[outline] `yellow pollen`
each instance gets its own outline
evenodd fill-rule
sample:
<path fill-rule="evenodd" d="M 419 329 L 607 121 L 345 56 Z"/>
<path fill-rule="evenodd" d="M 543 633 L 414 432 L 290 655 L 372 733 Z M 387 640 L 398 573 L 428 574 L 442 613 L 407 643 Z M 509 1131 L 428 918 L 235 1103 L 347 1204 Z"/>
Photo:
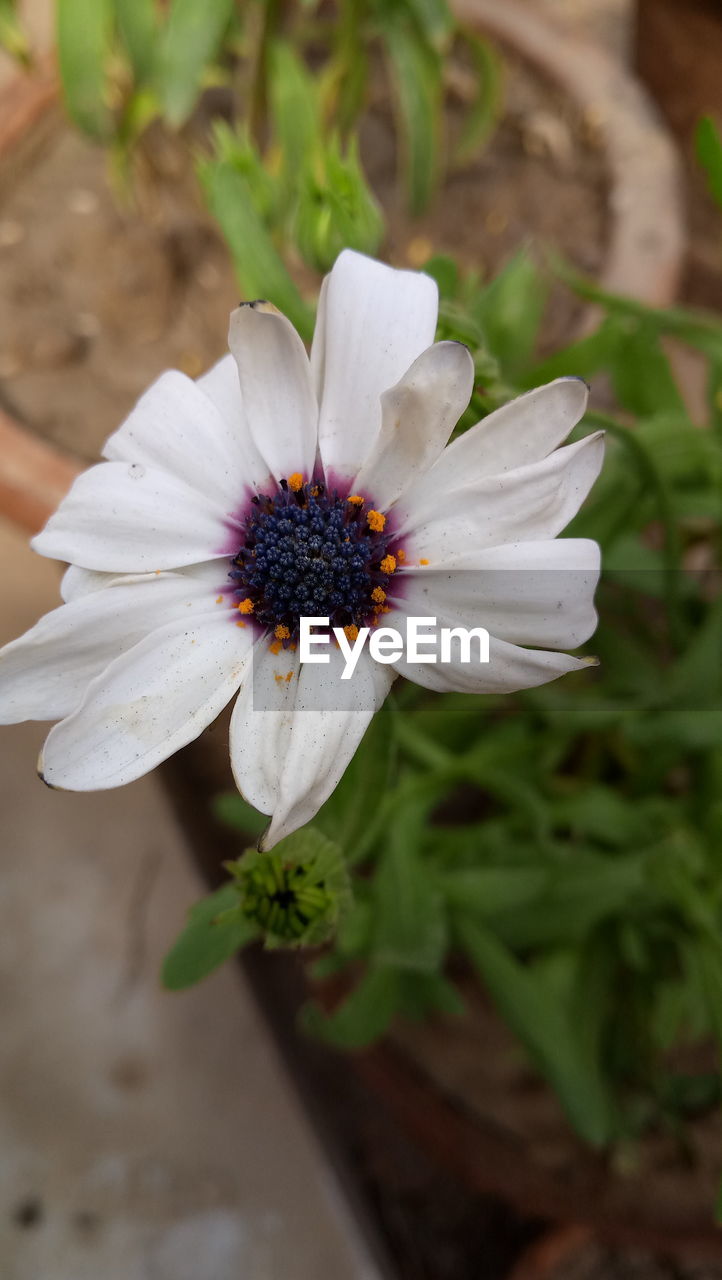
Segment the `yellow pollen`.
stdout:
<path fill-rule="evenodd" d="M 219 604 L 223 602 L 223 596 L 219 595 L 216 599 L 215 603 Z"/>
<path fill-rule="evenodd" d="M 347 500 L 350 503 L 356 505 L 363 505 L 365 499 L 360 495 L 350 495 Z"/>
<path fill-rule="evenodd" d="M 290 638 L 290 631 L 288 627 L 283 624 L 278 624 L 274 630 L 274 634 L 277 640 L 284 640 Z"/>
<path fill-rule="evenodd" d="M 389 575 L 394 573 L 397 564 L 395 556 L 389 554 L 383 558 L 379 566 L 382 572 Z"/>
<path fill-rule="evenodd" d="M 354 624 L 350 624 L 343 627 L 343 629 L 345 634 L 350 643 L 354 643 L 359 635 L 358 627 Z"/>
<path fill-rule="evenodd" d="M 238 610 L 243 614 L 251 614 L 254 610 L 254 603 L 251 598 L 247 597 L 237 605 Z"/>
<path fill-rule="evenodd" d="M 274 673 L 274 678 L 275 682 L 280 684 L 284 682 L 284 676 L 279 673 Z"/>
<path fill-rule="evenodd" d="M 288 648 L 291 653 L 295 653 L 297 649 L 297 645 L 296 642 L 294 642 L 288 646 Z"/>
<path fill-rule="evenodd" d="M 373 532 L 380 532 L 384 529 L 386 521 L 385 515 L 373 509 L 367 513 L 367 521 L 370 528 Z"/>
<path fill-rule="evenodd" d="M 285 682 L 288 684 L 292 680 L 294 673 L 293 671 L 289 671 L 286 675 L 285 678 Z"/>
<path fill-rule="evenodd" d="M 300 473 L 293 473 L 288 478 L 288 486 L 293 492 L 297 492 L 303 487 L 303 475 Z"/>
<path fill-rule="evenodd" d="M 423 558 L 419 560 L 419 564 L 423 566 L 425 566 L 429 564 L 429 560 Z"/>
<path fill-rule="evenodd" d="M 386 614 L 390 612 L 390 608 L 388 606 L 380 604 L 374 605 L 374 613 L 377 615 Z"/>
<path fill-rule="evenodd" d="M 406 554 L 404 550 L 397 550 L 396 557 L 399 563 L 403 563 L 406 559 Z"/>
<path fill-rule="evenodd" d="M 244 628 L 245 628 L 246 624 L 244 620 L 240 620 L 236 622 L 237 627 Z"/>
<path fill-rule="evenodd" d="M 272 654 L 276 655 L 282 650 L 282 645 L 280 640 L 274 640 L 270 645 L 270 650 Z"/>
<path fill-rule="evenodd" d="M 386 598 L 386 594 L 381 587 L 376 587 L 372 592 L 372 599 L 378 604 L 382 604 Z"/>
<path fill-rule="evenodd" d="M 311 492 L 311 496 L 316 497 L 318 497 L 320 491 L 318 486 L 317 485 L 312 487 Z"/>

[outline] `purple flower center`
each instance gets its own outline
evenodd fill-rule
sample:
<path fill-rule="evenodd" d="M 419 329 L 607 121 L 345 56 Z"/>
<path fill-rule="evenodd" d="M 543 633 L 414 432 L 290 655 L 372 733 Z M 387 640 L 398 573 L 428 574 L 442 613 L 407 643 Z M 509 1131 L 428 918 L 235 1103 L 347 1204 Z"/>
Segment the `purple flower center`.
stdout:
<path fill-rule="evenodd" d="M 299 475 L 281 481 L 276 493 L 255 495 L 245 521 L 242 545 L 232 560 L 231 575 L 242 611 L 287 640 L 297 639 L 300 617 L 328 616 L 331 626 L 360 626 L 384 609 L 383 603 L 395 560 L 389 553 L 390 539 L 386 519 L 360 496 L 340 497 L 337 491 L 329 492 L 322 483 L 303 483 Z"/>

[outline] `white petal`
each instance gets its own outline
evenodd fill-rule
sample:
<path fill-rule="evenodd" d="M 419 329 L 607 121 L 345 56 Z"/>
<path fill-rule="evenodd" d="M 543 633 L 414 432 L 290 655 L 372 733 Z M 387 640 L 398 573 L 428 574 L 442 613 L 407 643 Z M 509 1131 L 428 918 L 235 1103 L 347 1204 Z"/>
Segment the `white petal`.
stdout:
<path fill-rule="evenodd" d="M 106 590 L 92 590 L 44 616 L 30 631 L 0 651 L 0 724 L 30 719 L 53 720 L 68 716 L 80 703 L 90 682 L 120 655 L 157 628 L 162 628 L 176 619 L 187 619 L 213 610 L 214 592 L 204 582 L 178 573 L 114 579 Z M 219 586 L 223 585 L 223 568 L 217 568 Z M 229 611 L 225 603 L 217 607 Z"/>
<path fill-rule="evenodd" d="M 242 398 L 251 435 L 269 470 L 278 480 L 299 471 L 308 480 L 313 471 L 316 456 L 318 407 L 312 384 L 309 360 L 301 339 L 292 324 L 270 304 L 255 302 L 242 305 L 231 314 L 229 344 L 238 368 Z"/>
<path fill-rule="evenodd" d="M 604 449 L 603 432 L 597 432 L 572 445 L 561 447 L 541 461 L 450 490 L 427 495 L 421 503 L 415 490 L 408 490 L 394 509 L 397 513 L 399 537 L 403 538 L 407 564 L 426 558 L 431 567 L 443 568 L 449 559 L 469 550 L 502 545 L 508 542 L 545 540 L 555 537 L 570 521 L 584 501 L 602 466 Z"/>
<path fill-rule="evenodd" d="M 195 381 L 173 369 L 161 375 L 144 394 L 125 421 L 106 443 L 103 453 L 110 460 L 134 463 L 168 472 L 182 482 L 207 497 L 213 505 L 232 511 L 240 509 L 249 487 L 268 478 L 268 471 L 248 435 L 241 410 L 237 422 L 231 423 Z M 221 378 L 214 373 L 213 384 Z"/>
<path fill-rule="evenodd" d="M 600 552 L 596 542 L 580 539 L 557 540 L 510 544 L 455 556 L 445 570 L 418 569 L 403 575 L 398 582 L 402 609 L 409 616 L 435 616 L 441 626 L 485 627 L 492 635 L 515 644 L 551 647 L 557 649 L 574 648 L 592 636 L 598 620 L 592 600 L 600 572 Z"/>
<path fill-rule="evenodd" d="M 196 738 L 230 701 L 243 679 L 252 642 L 251 630 L 235 627 L 224 610 L 222 616 L 207 613 L 190 621 L 180 620 L 154 632 L 116 660 L 91 683 L 79 708 L 50 732 L 38 768 L 47 784 L 70 790 L 90 791 L 123 785 L 145 774 L 189 742 Z"/>
<path fill-rule="evenodd" d="M 281 649 L 277 654 L 271 653 L 268 638 L 258 640 L 254 650 L 249 673 L 233 709 L 230 728 L 230 752 L 232 769 L 236 783 L 243 796 L 261 812 L 271 814 L 278 800 L 281 772 L 287 748 L 298 688 L 299 659 L 297 653 Z"/>
<path fill-rule="evenodd" d="M 104 589 L 119 582 L 148 580 L 153 581 L 157 579 L 157 573 L 122 575 L 86 570 L 71 564 L 61 580 L 60 591 L 63 602 L 68 603 L 92 592 Z M 183 578 L 189 577 L 207 585 L 214 598 L 221 589 L 229 586 L 229 573 L 223 563 L 216 559 L 183 567 L 174 572 Z"/>
<path fill-rule="evenodd" d="M 438 291 L 434 281 L 422 273 L 397 270 L 345 249 L 336 261 L 321 296 L 313 352 L 314 371 L 324 379 L 319 422 L 319 443 L 323 464 L 332 482 L 335 474 L 348 481 L 358 472 L 378 433 L 381 422 L 380 396 L 397 382 L 434 339 L 438 306 Z"/>
<path fill-rule="evenodd" d="M 331 646 L 330 663 L 322 666 L 306 664 L 302 666 L 290 733 L 280 776 L 280 784 L 271 824 L 263 838 L 262 847 L 269 850 L 280 840 L 312 819 L 339 782 L 359 744 L 375 712 L 379 709 L 391 687 L 396 673 L 392 667 L 377 664 L 364 649 L 351 679 L 343 682 L 340 677 L 344 662 L 339 650 Z"/>
<path fill-rule="evenodd" d="M 87 570 L 71 564 L 65 572 L 61 581 L 60 588 L 61 598 L 65 603 L 69 603 L 87 594 L 104 588 L 118 580 L 118 575 Z"/>
<path fill-rule="evenodd" d="M 352 485 L 353 491 L 368 494 L 376 508 L 384 510 L 394 502 L 413 480 L 427 471 L 440 455 L 454 427 L 467 406 L 473 389 L 474 367 L 470 351 L 460 343 L 447 341 L 435 344 L 423 352 L 395 386 L 382 394 L 382 425 L 377 439 Z"/>
<path fill-rule="evenodd" d="M 536 462 L 546 457 L 566 438 L 585 412 L 588 398 L 588 388 L 580 378 L 563 377 L 533 390 L 511 401 L 471 428 L 449 446 L 426 478 L 421 481 L 416 491 L 416 500 L 422 503 L 431 495 Z"/>
<path fill-rule="evenodd" d="M 212 402 L 225 419 L 226 423 L 236 431 L 244 433 L 243 448 L 254 449 L 248 429 L 241 394 L 237 365 L 232 355 L 228 352 L 208 370 L 196 379 L 196 385 Z"/>
<path fill-rule="evenodd" d="M 594 663 L 593 659 L 578 658 L 562 653 L 522 648 L 491 636 L 489 647 L 490 662 L 485 664 L 474 661 L 467 663 L 455 659 L 450 663 L 409 663 L 403 658 L 394 666 L 397 672 L 415 683 L 438 692 L 461 692 L 479 694 L 505 694 L 541 685 L 572 671 L 584 669 Z M 403 627 L 396 613 L 391 613 L 387 624 L 396 627 L 403 633 Z M 472 646 L 472 656 L 476 657 L 478 650 Z"/>
<path fill-rule="evenodd" d="M 31 542 L 35 550 L 44 555 L 73 563 L 84 568 L 112 573 L 134 573 L 170 569 L 231 553 L 231 517 L 194 490 L 164 471 L 128 462 L 104 462 L 81 474 L 46 526 Z"/>
<path fill-rule="evenodd" d="M 325 371 L 327 295 L 330 275 L 323 277 L 317 304 L 316 319 L 310 353 L 310 361 L 312 380 L 317 401 L 320 406 L 323 390 Z"/>

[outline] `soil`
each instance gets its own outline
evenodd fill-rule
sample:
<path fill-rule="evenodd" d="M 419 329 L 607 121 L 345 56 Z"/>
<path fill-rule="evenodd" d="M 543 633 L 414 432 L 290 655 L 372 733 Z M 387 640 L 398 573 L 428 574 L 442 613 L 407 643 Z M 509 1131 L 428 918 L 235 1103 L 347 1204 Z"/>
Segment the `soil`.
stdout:
<path fill-rule="evenodd" d="M 227 251 L 201 203 L 186 162 L 187 146 L 157 132 L 148 138 L 133 204 L 118 202 L 109 186 L 105 155 L 66 127 L 59 113 L 51 114 L 31 142 L 3 164 L 0 189 L 0 406 L 45 438 L 85 460 L 91 460 L 149 382 L 169 365 L 196 376 L 226 350 L 227 315 L 239 299 Z M 389 215 L 388 259 L 398 264 L 416 266 L 431 252 L 454 252 L 462 263 L 490 276 L 522 245 L 557 247 L 581 269 L 594 274 L 603 262 L 607 222 L 604 164 L 591 125 L 578 117 L 568 103 L 523 67 L 508 64 L 505 115 L 491 142 L 470 168 L 450 175 L 429 212 L 413 224 L 405 214 L 397 183 L 393 137 L 384 103 L 371 108 L 364 131 L 363 156 L 372 183 Z M 571 339 L 582 308 L 561 289 L 552 293 L 544 329 L 545 350 Z M 300 285 L 313 297 L 319 284 L 311 272 L 297 270 Z M 203 118 L 194 127 L 202 134 Z"/>

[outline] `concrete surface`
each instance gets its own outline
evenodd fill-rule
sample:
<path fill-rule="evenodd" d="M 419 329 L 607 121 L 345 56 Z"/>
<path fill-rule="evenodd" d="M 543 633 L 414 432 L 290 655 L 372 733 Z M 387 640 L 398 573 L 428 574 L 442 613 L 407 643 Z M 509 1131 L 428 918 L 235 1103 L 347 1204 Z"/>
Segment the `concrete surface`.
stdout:
<path fill-rule="evenodd" d="M 119 791 L 82 796 L 50 792 L 36 780 L 34 766 L 45 725 L 0 728 L 0 1001 L 3 1029 L 0 1045 L 0 1277 L 4 1280 L 378 1280 L 378 1272 L 311 1131 L 241 975 L 229 967 L 189 993 L 169 995 L 158 988 L 159 961 L 182 923 L 186 907 L 203 893 L 165 798 L 152 776 Z M 1 641 L 14 637 L 57 601 L 58 567 L 31 554 L 22 536 L 0 523 Z"/>

